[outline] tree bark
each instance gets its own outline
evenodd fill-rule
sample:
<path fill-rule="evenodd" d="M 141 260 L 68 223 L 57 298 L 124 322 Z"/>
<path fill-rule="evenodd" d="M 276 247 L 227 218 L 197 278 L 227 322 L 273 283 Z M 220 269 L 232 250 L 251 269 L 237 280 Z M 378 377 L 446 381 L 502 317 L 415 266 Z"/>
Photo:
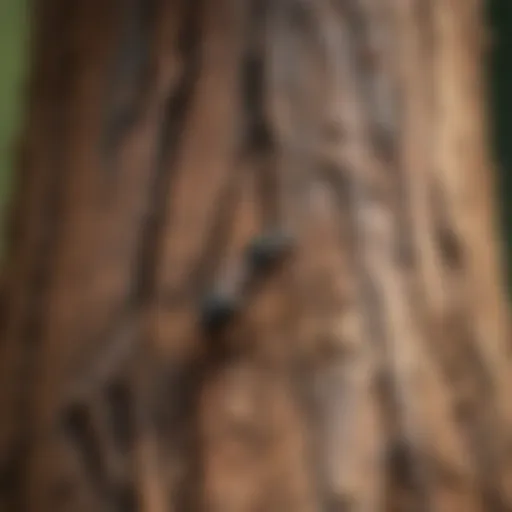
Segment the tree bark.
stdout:
<path fill-rule="evenodd" d="M 507 308 L 495 224 L 492 164 L 488 151 L 482 70 L 485 36 L 480 1 L 262 0 L 74 0 L 34 1 L 33 63 L 6 267 L 0 362 L 0 509 L 7 511 L 278 511 L 512 511 L 512 382 Z M 291 244 L 285 252 L 274 247 L 276 233 Z"/>

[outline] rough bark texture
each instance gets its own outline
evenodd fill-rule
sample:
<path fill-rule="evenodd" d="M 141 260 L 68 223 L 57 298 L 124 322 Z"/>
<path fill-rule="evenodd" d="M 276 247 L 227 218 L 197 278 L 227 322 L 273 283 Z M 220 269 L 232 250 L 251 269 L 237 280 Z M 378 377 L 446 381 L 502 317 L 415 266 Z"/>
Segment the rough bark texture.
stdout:
<path fill-rule="evenodd" d="M 491 164 L 487 153 L 481 65 L 484 38 L 480 2 L 473 0 L 125 0 L 40 0 L 35 3 L 34 62 L 13 218 L 0 351 L 0 509 L 7 512 L 110 511 L 328 512 L 339 511 L 512 511 L 512 378 L 506 308 L 495 236 Z M 292 254 L 238 298 L 240 306 L 225 329 L 212 333 L 200 322 L 203 297 L 215 286 L 233 285 L 246 244 L 270 227 L 284 227 L 296 238 Z"/>

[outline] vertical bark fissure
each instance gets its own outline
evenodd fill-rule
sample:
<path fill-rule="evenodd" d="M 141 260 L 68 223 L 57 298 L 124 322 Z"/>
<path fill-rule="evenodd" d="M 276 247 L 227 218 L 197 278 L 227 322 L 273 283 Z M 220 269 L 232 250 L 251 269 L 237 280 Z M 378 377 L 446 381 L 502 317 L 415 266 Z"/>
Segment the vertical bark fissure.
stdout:
<path fill-rule="evenodd" d="M 157 140 L 153 174 L 146 206 L 146 216 L 141 225 L 132 294 L 129 301 L 137 314 L 142 314 L 140 330 L 142 358 L 137 364 L 136 376 L 136 430 L 139 435 L 139 456 L 136 460 L 140 466 L 141 492 L 145 492 L 145 485 L 154 487 L 160 479 L 152 483 L 147 479 L 156 478 L 152 473 L 160 466 L 160 454 L 156 451 L 158 414 L 157 397 L 166 390 L 160 388 L 155 373 L 164 370 L 151 368 L 155 363 L 148 337 L 153 331 L 144 313 L 149 311 L 157 297 L 158 279 L 164 254 L 163 245 L 166 234 L 166 220 L 173 177 L 183 138 L 201 69 L 201 44 L 204 4 L 202 0 L 183 2 L 182 23 L 178 40 L 178 52 L 184 63 L 181 77 L 177 85 L 173 86 L 166 101 Z M 195 362 L 172 361 L 165 372 L 171 375 L 171 402 L 166 408 L 170 409 L 168 429 L 164 436 L 172 449 L 167 455 L 173 463 L 186 465 L 186 469 L 177 482 L 173 482 L 168 490 L 163 488 L 157 491 L 158 499 L 178 510 L 194 510 L 197 497 L 193 491 L 196 487 L 195 476 L 199 448 L 195 442 L 195 432 L 194 418 L 200 383 Z M 145 506 L 144 498 L 141 493 L 141 503 Z"/>
<path fill-rule="evenodd" d="M 269 80 L 267 75 L 269 71 L 266 61 L 268 50 L 265 46 L 265 33 L 268 33 L 271 23 L 272 7 L 268 1 L 251 0 L 244 21 L 246 36 L 241 72 L 242 112 L 244 118 L 242 154 L 252 161 L 253 172 L 258 175 L 255 179 L 257 199 L 260 203 L 259 209 L 262 219 L 263 228 L 270 230 L 284 227 L 279 225 L 281 210 L 276 157 L 277 151 L 275 136 L 272 132 L 268 109 L 268 104 L 270 93 L 268 89 Z"/>
<path fill-rule="evenodd" d="M 353 444 L 362 418 L 362 404 L 358 401 L 367 399 L 372 377 L 371 364 L 360 366 L 366 350 L 371 349 L 368 338 L 358 328 L 345 334 L 351 339 L 337 339 L 334 343 L 338 346 L 348 345 L 347 353 L 335 352 L 335 360 L 323 363 L 318 370 L 309 369 L 319 378 L 309 380 L 307 385 L 312 386 L 319 384 L 327 385 L 330 389 L 320 389 L 318 393 L 304 391 L 306 416 L 316 419 L 310 422 L 313 440 L 311 446 L 312 474 L 316 482 L 317 497 L 323 510 L 341 510 L 368 506 L 380 500 L 378 478 L 369 485 L 371 492 L 365 493 L 367 483 L 357 479 L 359 467 L 354 469 L 354 476 L 349 475 L 348 460 L 359 465 L 364 457 L 361 446 Z M 308 185 L 313 188 L 315 179 L 327 183 L 337 199 L 341 235 L 342 226 L 346 226 L 349 232 L 346 242 L 345 250 L 349 265 L 361 271 L 361 260 L 356 243 L 358 236 L 357 225 L 351 217 L 350 191 L 355 162 L 346 159 L 345 150 L 348 144 L 344 136 L 353 134 L 350 118 L 345 109 L 351 110 L 359 98 L 353 96 L 347 81 L 355 63 L 348 56 L 352 50 L 343 38 L 345 33 L 339 10 L 319 7 L 309 11 L 319 46 L 325 69 L 332 101 L 323 104 L 318 119 L 302 118 L 302 122 L 311 124 L 303 131 L 308 135 L 302 141 L 312 153 L 303 157 L 311 166 Z M 349 303 L 356 310 L 361 308 L 361 301 L 356 290 Z M 339 313 L 345 323 L 350 313 L 340 309 Z M 354 373 L 353 365 L 357 365 L 361 374 Z M 367 100 L 369 92 L 366 88 L 362 94 Z M 304 211 L 310 206 L 305 203 L 300 205 Z M 341 332 L 335 332 L 333 336 L 342 336 Z M 325 340 L 317 339 L 317 343 L 322 344 Z M 372 85 L 365 81 L 363 87 Z M 312 27 L 302 20 L 304 26 Z M 308 32 L 309 42 L 313 39 Z"/>
<path fill-rule="evenodd" d="M 362 288 L 364 315 L 368 339 L 378 340 L 383 354 L 384 371 L 388 376 L 391 406 L 398 424 L 398 442 L 412 474 L 416 506 L 423 510 L 432 510 L 432 481 L 427 462 L 423 437 L 425 433 L 419 407 L 412 396 L 418 378 L 412 374 L 417 371 L 416 352 L 414 346 L 419 335 L 411 315 L 405 278 L 412 261 L 411 228 L 409 215 L 404 206 L 405 192 L 402 175 L 394 174 L 393 181 L 398 188 L 397 203 L 394 207 L 379 188 L 364 177 L 366 170 L 362 168 L 351 169 L 350 211 L 358 236 L 357 244 L 362 263 L 360 279 Z M 361 66 L 361 51 L 368 43 L 365 38 L 368 13 L 356 1 L 343 5 L 343 14 L 349 27 L 349 50 L 352 74 L 356 87 L 362 90 L 363 104 L 369 81 L 368 72 Z M 376 172 L 383 172 L 382 164 L 372 159 L 372 148 L 365 148 L 357 137 L 365 140 L 371 132 L 371 127 L 368 123 L 368 113 L 362 107 L 358 114 L 358 127 L 353 126 L 353 150 L 360 156 L 367 155 L 371 158 L 362 158 L 368 166 L 376 166 Z M 391 140 L 396 139 L 399 133 L 395 131 Z"/>
<path fill-rule="evenodd" d="M 200 28 L 202 0 L 193 0 L 188 3 L 185 10 L 181 36 L 179 40 L 179 49 L 185 63 L 183 74 L 177 87 L 171 91 L 166 103 L 155 155 L 154 174 L 148 199 L 146 217 L 140 229 L 139 255 L 137 262 L 132 301 L 138 305 L 146 304 L 154 298 L 157 275 L 160 266 L 159 261 L 162 256 L 161 246 L 165 227 L 165 215 L 168 209 L 169 188 L 172 182 L 172 166 L 179 152 L 179 146 L 199 75 L 200 67 Z"/>
<path fill-rule="evenodd" d="M 435 510 L 440 509 L 507 510 L 508 421 L 505 391 L 509 363 L 494 339 L 504 333 L 496 318 L 471 292 L 493 295 L 492 270 L 477 277 L 477 264 L 490 260 L 490 252 L 475 253 L 486 242 L 483 221 L 473 231 L 466 220 L 481 207 L 481 198 L 462 182 L 483 170 L 461 151 L 481 136 L 463 125 L 477 118 L 461 110 L 481 107 L 471 85 L 467 91 L 459 74 L 471 76 L 464 66 L 475 46 L 461 44 L 476 23 L 476 0 L 468 8 L 447 2 L 344 0 L 244 0 L 237 2 L 112 0 L 103 8 L 72 7 L 61 0 L 44 0 L 40 27 L 44 29 L 32 94 L 34 120 L 27 130 L 28 171 L 22 183 L 30 216 L 19 211 L 12 257 L 21 256 L 9 293 L 20 287 L 12 307 L 14 319 L 4 318 L 6 343 L 24 345 L 15 363 L 21 365 L 5 410 L 20 428 L 1 428 L 0 508 L 6 503 L 16 512 L 28 509 L 24 492 L 30 491 L 31 509 L 98 504 L 106 510 L 257 510 Z M 201 295 L 223 269 L 238 261 L 239 250 L 253 229 L 280 220 L 282 201 L 293 207 L 285 212 L 299 237 L 298 272 L 269 278 L 269 291 L 246 302 L 226 336 L 231 347 L 244 347 L 220 361 L 200 344 L 208 341 L 197 324 Z M 88 319 L 109 322 L 99 337 L 96 324 L 90 340 L 64 340 L 88 314 L 76 315 L 64 302 L 83 290 L 70 284 L 76 272 L 102 272 L 87 257 L 111 257 L 118 241 L 129 249 L 119 275 L 106 271 L 77 304 L 87 304 L 105 292 L 121 302 L 121 313 L 105 318 L 92 307 Z M 105 243 L 107 236 L 92 236 L 88 222 L 105 175 L 114 178 L 114 194 L 125 211 L 110 222 L 131 223 L 136 232 Z M 97 11 L 121 26 L 109 66 L 97 66 L 80 50 Z M 120 151 L 146 158 L 144 145 L 155 145 L 145 169 L 129 168 L 126 188 L 121 175 L 87 168 L 85 149 L 98 152 L 100 166 L 120 168 Z M 161 12 L 173 17 L 180 41 L 171 48 L 150 44 Z M 102 95 L 99 120 L 89 118 L 78 101 L 97 101 L 85 91 L 91 86 Z M 70 232 L 74 225 L 85 228 L 84 240 L 96 245 L 82 258 L 69 248 L 82 239 Z M 186 204 L 208 177 L 198 210 Z M 41 393 L 34 388 L 55 368 L 57 376 Z M 64 499 L 54 496 L 54 485 L 73 487 Z M 222 34 L 230 23 L 240 23 L 236 38 Z M 88 149 L 86 131 L 98 129 L 99 137 Z M 86 345 L 85 357 L 68 349 L 74 343 Z M 147 73 L 154 49 L 158 77 Z M 455 9 L 461 9 L 462 34 L 456 26 Z M 74 118 L 89 123 L 86 130 L 70 124 Z M 225 102 L 220 109 L 208 110 L 210 100 Z M 87 193 L 65 199 L 86 183 Z M 288 301 L 300 307 L 288 319 Z M 39 460 L 40 454 L 60 459 L 54 463 Z M 75 146 L 83 161 L 72 165 Z M 105 208 L 97 218 L 106 219 L 114 210 Z M 171 273 L 165 250 L 177 264 Z M 49 424 L 51 441 L 41 438 Z M 189 198 L 175 200 L 182 189 Z M 232 14 L 243 8 L 243 19 Z M 53 429 L 54 416 L 62 430 Z"/>
<path fill-rule="evenodd" d="M 154 0 L 119 0 L 117 4 L 117 17 L 120 21 L 117 30 L 111 63 L 107 73 L 107 82 L 105 88 L 105 100 L 103 130 L 100 146 L 100 151 L 108 169 L 113 166 L 118 149 L 129 130 L 135 125 L 143 105 L 142 99 L 148 82 L 149 74 L 151 31 L 155 24 L 158 2 Z"/>

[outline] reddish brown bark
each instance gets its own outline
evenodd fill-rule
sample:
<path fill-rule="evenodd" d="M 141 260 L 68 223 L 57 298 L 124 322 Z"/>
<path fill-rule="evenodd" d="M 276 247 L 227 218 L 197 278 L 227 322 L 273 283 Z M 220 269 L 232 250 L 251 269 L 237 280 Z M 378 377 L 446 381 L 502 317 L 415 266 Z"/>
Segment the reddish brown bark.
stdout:
<path fill-rule="evenodd" d="M 479 1 L 322 1 L 134 0 L 118 3 L 111 0 L 41 0 L 36 3 L 32 77 L 8 263 L 0 359 L 0 509 L 8 511 L 104 510 L 185 511 L 503 511 L 512 509 L 511 452 L 511 373 L 508 316 L 494 227 L 492 167 L 488 152 L 481 68 L 483 31 Z M 265 229 L 272 205 L 283 209 L 280 219 L 295 235 L 296 249 L 242 297 L 238 310 L 221 334 L 206 333 L 200 322 L 203 298 L 215 284 L 230 279 L 248 243 Z M 258 59 L 264 70 L 261 91 L 249 89 L 259 81 Z M 277 169 L 277 182 L 260 183 L 272 169 Z"/>

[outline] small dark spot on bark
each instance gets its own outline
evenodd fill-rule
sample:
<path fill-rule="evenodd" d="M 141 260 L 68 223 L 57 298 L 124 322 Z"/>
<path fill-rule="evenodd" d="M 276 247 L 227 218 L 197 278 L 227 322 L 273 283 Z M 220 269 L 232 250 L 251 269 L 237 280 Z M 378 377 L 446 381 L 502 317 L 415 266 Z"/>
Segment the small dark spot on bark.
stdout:
<path fill-rule="evenodd" d="M 259 274 L 267 272 L 273 269 L 273 267 L 282 261 L 284 257 L 290 253 L 293 247 L 293 241 L 292 237 L 283 232 L 276 231 L 267 233 L 255 238 L 247 248 L 247 256 L 249 267 L 254 274 Z"/>
<path fill-rule="evenodd" d="M 203 330 L 210 335 L 218 334 L 221 330 L 227 326 L 237 313 L 239 308 L 238 301 L 236 297 L 213 290 L 205 295 L 200 308 L 200 322 Z"/>
<path fill-rule="evenodd" d="M 449 267 L 455 269 L 460 267 L 462 263 L 462 250 L 459 242 L 453 230 L 446 226 L 440 226 L 438 230 L 438 243 L 445 261 Z"/>

